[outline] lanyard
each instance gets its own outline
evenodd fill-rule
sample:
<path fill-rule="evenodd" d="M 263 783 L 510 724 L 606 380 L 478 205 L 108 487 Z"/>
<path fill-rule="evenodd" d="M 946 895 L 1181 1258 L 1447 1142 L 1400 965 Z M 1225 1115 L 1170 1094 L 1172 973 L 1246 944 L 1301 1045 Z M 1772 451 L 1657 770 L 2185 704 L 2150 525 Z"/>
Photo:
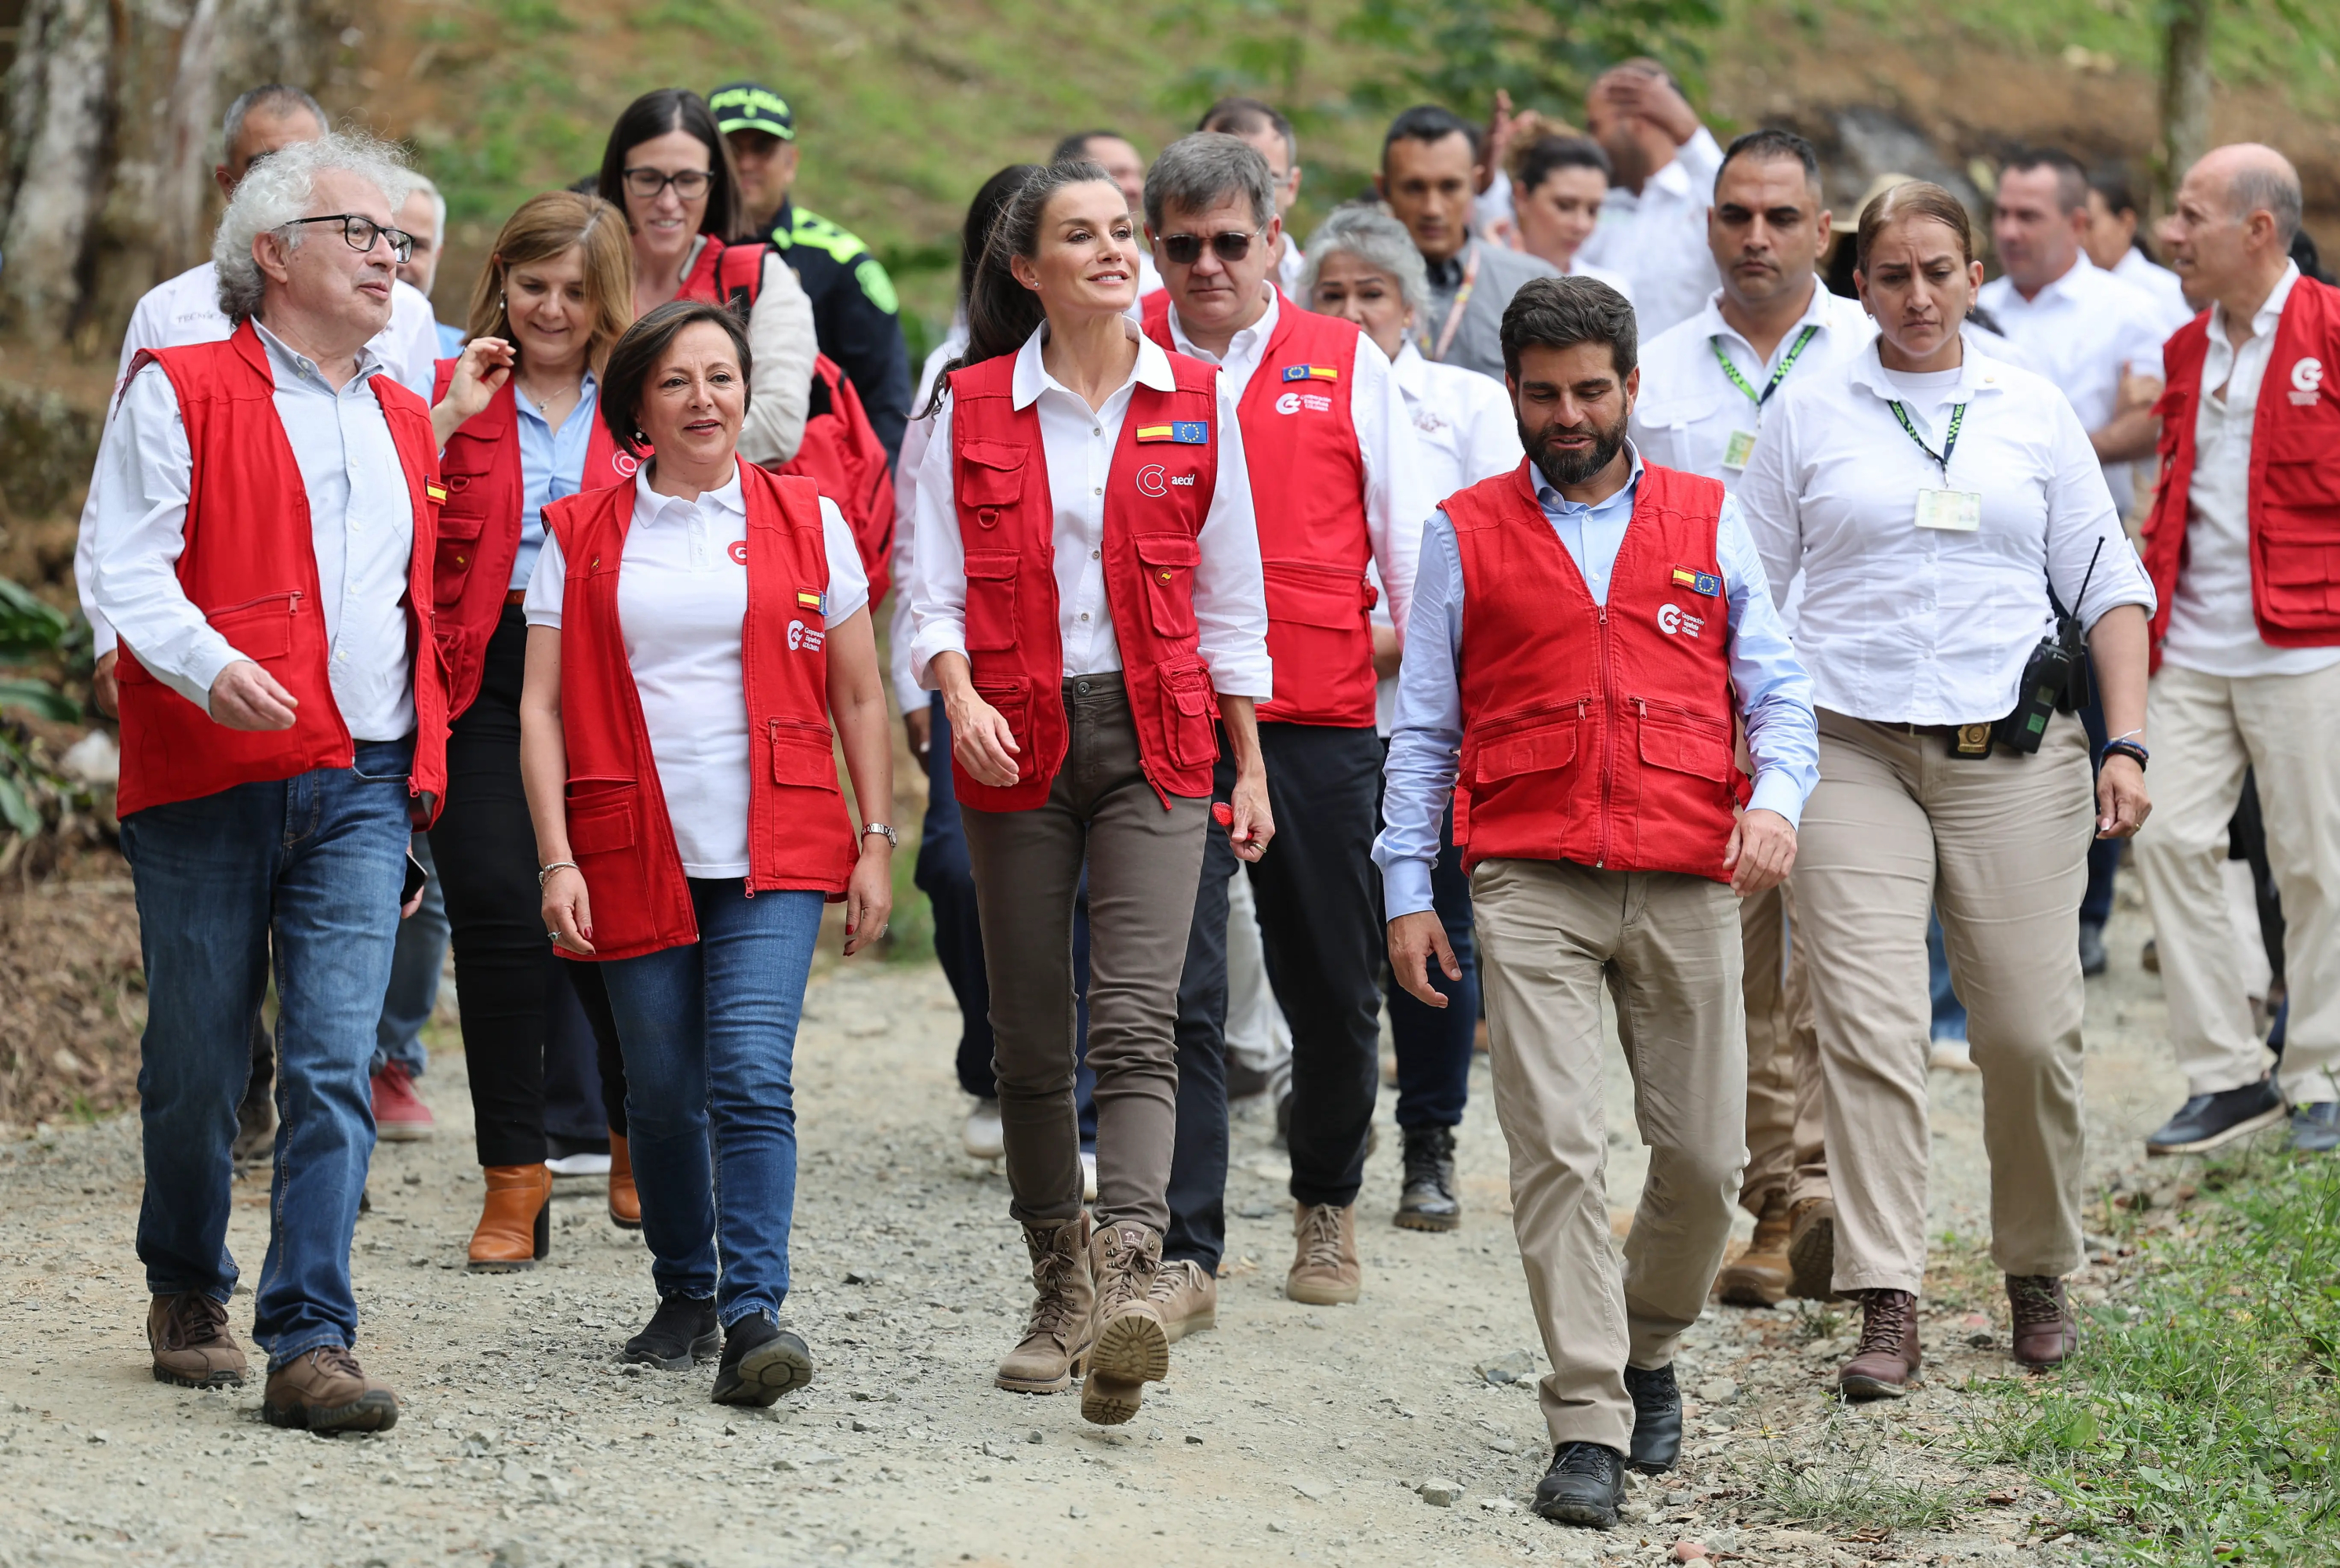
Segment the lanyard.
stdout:
<path fill-rule="evenodd" d="M 1442 362 L 1459 329 L 1465 309 L 1473 291 L 1480 263 L 1479 243 L 1473 240 L 1467 255 L 1462 281 L 1433 348 L 1427 333 L 1423 333 L 1422 345 L 1428 359 Z"/>
<path fill-rule="evenodd" d="M 1947 468 L 1960 430 L 1964 412 L 1968 405 L 1962 403 L 1952 406 L 1948 425 L 1944 449 L 1938 455 L 1926 445 L 1899 400 L 1889 400 L 1889 404 L 1904 430 L 1923 453 L 1938 464 L 1947 488 Z"/>
<path fill-rule="evenodd" d="M 1819 329 L 1816 323 L 1805 326 L 1760 394 L 1746 380 L 1730 358 L 1719 335 L 1709 340 L 1723 372 L 1732 384 L 1756 403 L 1759 412 L 1789 374 L 1803 350 Z"/>

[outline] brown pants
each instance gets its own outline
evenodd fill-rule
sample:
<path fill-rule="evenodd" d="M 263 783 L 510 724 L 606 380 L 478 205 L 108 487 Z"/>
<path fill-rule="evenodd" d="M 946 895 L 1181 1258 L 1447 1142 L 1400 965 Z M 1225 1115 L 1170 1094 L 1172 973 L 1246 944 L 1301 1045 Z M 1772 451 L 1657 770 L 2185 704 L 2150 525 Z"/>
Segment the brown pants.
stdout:
<path fill-rule="evenodd" d="M 991 992 L 990 1016 L 1012 1217 L 1027 1225 L 1054 1226 L 1075 1218 L 1084 1202 L 1075 1082 L 1077 1044 L 1072 942 L 1076 895 L 1086 862 L 1091 932 L 1088 1052 L 1098 1122 L 1096 1220 L 1167 1228 L 1166 1187 L 1173 1152 L 1177 1076 L 1173 1026 L 1208 822 L 1207 797 L 1174 797 L 1167 811 L 1144 774 L 1125 685 L 1116 673 L 1066 679 L 1062 691 L 1071 729 L 1067 754 L 1045 804 L 1029 811 L 994 813 L 961 804 Z"/>
<path fill-rule="evenodd" d="M 1541 1401 L 1553 1443 L 1588 1441 L 1626 1450 L 1634 1421 L 1621 1372 L 1671 1364 L 1680 1334 L 1698 1319 L 1724 1255 L 1743 1162 L 1745 1066 L 1738 902 L 1724 884 L 1682 874 L 1606 872 L 1562 862 L 1490 860 L 1473 869 L 1472 894 L 1490 1038 L 1494 1107 L 1509 1147 L 1515 1232 L 1552 1372 L 1540 1384 Z M 1601 993 L 1604 983 L 1616 1003 L 1623 1052 L 1634 1082 L 1636 1127 L 1651 1151 L 1648 1174 L 1620 1267 L 1608 1213 Z"/>
<path fill-rule="evenodd" d="M 1740 1197 L 1740 1206 L 1758 1217 L 1773 1193 L 1790 1202 L 1830 1196 L 1825 1152 L 1820 1072 L 1805 963 L 1790 888 L 1784 885 L 1740 902 L 1748 1059 L 1747 1142 L 1749 1156 Z"/>
<path fill-rule="evenodd" d="M 1929 1015 L 1926 932 L 1929 902 L 1939 910 L 1953 981 L 1968 1006 L 1968 1042 L 1982 1080 L 1984 1140 L 1991 1175 L 1992 1257 L 2007 1274 L 2065 1276 L 2083 1260 L 2079 1210 L 2083 1145 L 2081 1080 L 2083 990 L 2077 925 L 2095 814 L 2086 740 L 2077 718 L 2055 717 L 2038 753 L 1964 761 L 1948 754 L 1943 738 L 1820 712 L 1820 779 L 1804 811 L 1792 882 L 1810 970 L 1825 1100 L 1826 1139 L 1837 1203 L 1835 1289 L 1919 1289 L 1927 1258 Z"/>

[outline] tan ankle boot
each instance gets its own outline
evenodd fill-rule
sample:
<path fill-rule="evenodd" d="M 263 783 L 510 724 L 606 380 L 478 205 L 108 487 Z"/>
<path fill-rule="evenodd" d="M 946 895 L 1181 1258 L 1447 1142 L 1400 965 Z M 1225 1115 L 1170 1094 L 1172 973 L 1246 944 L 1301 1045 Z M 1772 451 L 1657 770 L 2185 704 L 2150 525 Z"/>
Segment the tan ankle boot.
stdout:
<path fill-rule="evenodd" d="M 1733 1305 L 1765 1307 L 1776 1305 L 1785 1297 L 1791 1277 L 1788 1252 L 1790 1231 L 1788 1199 L 1784 1190 L 1776 1189 L 1765 1196 L 1748 1249 L 1720 1271 L 1718 1280 L 1719 1299 Z"/>
<path fill-rule="evenodd" d="M 1082 1415 L 1098 1425 L 1118 1425 L 1132 1419 L 1141 1405 L 1143 1383 L 1166 1378 L 1169 1364 L 1167 1334 L 1158 1308 L 1149 1297 L 1160 1267 L 1161 1236 L 1145 1225 L 1120 1221 L 1096 1231 L 1091 1242 L 1092 1268 L 1096 1286 L 1095 1345 L 1083 1390 Z"/>
<path fill-rule="evenodd" d="M 549 1252 L 550 1212 L 553 1179 L 548 1166 L 540 1164 L 482 1168 L 487 1190 L 482 1215 L 470 1244 L 468 1267 L 474 1272 L 510 1272 L 530 1269 Z"/>
<path fill-rule="evenodd" d="M 1295 1204 L 1295 1259 L 1287 1276 L 1286 1293 L 1290 1299 L 1312 1305 L 1333 1305 L 1356 1302 L 1361 1292 L 1362 1267 L 1356 1248 L 1353 1206 Z"/>
<path fill-rule="evenodd" d="M 627 1139 L 612 1130 L 610 1135 L 611 1162 L 609 1176 L 608 1208 L 611 1222 L 620 1228 L 640 1229 L 642 1224 L 639 1195 L 631 1168 Z"/>
<path fill-rule="evenodd" d="M 1056 1227 L 1025 1227 L 1025 1238 L 1032 1263 L 1036 1297 L 1023 1339 L 998 1366 L 994 1382 L 1001 1388 L 1026 1393 L 1053 1393 L 1066 1388 L 1085 1366 L 1091 1345 L 1095 1296 L 1091 1269 L 1089 1216 L 1084 1210 L 1077 1218 Z"/>

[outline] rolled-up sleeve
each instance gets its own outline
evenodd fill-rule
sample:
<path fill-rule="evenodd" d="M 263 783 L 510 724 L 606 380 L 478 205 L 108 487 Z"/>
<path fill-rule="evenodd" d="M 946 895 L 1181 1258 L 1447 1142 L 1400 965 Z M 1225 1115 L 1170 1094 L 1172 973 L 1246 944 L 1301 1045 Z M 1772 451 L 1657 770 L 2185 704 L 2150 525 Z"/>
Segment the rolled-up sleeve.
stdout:
<path fill-rule="evenodd" d="M 1197 540 L 1200 555 L 1194 589 L 1199 654 L 1218 693 L 1266 702 L 1273 695 L 1273 667 L 1267 649 L 1264 578 L 1247 462 L 1234 403 L 1222 377 L 1217 390 L 1217 465 L 1213 498 Z"/>
<path fill-rule="evenodd" d="M 1385 919 L 1433 909 L 1432 872 L 1441 850 L 1443 820 L 1458 774 L 1462 721 L 1459 678 L 1462 587 L 1459 553 L 1451 522 L 1442 510 L 1430 515 L 1418 541 L 1418 564 L 1384 778 L 1383 828 L 1373 844 L 1373 858 L 1383 874 Z"/>
<path fill-rule="evenodd" d="M 1718 556 L 1724 576 L 1731 636 L 1729 647 L 1730 672 L 1755 768 L 1750 807 L 1775 811 L 1792 825 L 1800 823 L 1801 807 L 1818 779 L 1818 740 L 1812 680 L 1800 663 L 1769 589 L 1765 567 L 1735 498 L 1726 496 L 1718 524 Z"/>
<path fill-rule="evenodd" d="M 801 446 L 809 406 L 811 376 L 818 347 L 810 301 L 794 271 L 776 251 L 768 256 L 747 328 L 752 357 L 749 377 L 750 398 L 738 444 L 739 453 L 762 467 L 778 468 L 793 459 Z"/>
<path fill-rule="evenodd" d="M 948 392 L 933 419 L 933 430 L 917 470 L 915 503 L 915 550 L 910 587 L 915 630 L 909 656 L 913 677 L 922 690 L 939 689 L 931 671 L 932 660 L 944 652 L 965 654 L 965 612 L 967 590 L 963 543 L 958 528 L 953 473 L 952 405 Z"/>

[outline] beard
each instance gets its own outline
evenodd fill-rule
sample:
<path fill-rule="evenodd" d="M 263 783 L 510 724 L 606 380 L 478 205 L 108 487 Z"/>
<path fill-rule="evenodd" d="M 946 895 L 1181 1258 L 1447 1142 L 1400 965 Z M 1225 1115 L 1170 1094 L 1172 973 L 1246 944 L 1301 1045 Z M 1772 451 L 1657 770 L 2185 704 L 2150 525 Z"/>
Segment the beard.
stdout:
<path fill-rule="evenodd" d="M 1526 453 L 1544 478 L 1555 487 L 1581 485 L 1607 468 L 1616 458 L 1626 439 L 1628 419 L 1621 415 L 1613 424 L 1604 427 L 1595 424 L 1571 426 L 1552 425 L 1532 432 L 1522 422 L 1517 431 Z M 1591 449 L 1581 454 L 1553 451 L 1552 443 L 1561 436 L 1577 436 L 1588 433 L 1595 438 Z"/>

